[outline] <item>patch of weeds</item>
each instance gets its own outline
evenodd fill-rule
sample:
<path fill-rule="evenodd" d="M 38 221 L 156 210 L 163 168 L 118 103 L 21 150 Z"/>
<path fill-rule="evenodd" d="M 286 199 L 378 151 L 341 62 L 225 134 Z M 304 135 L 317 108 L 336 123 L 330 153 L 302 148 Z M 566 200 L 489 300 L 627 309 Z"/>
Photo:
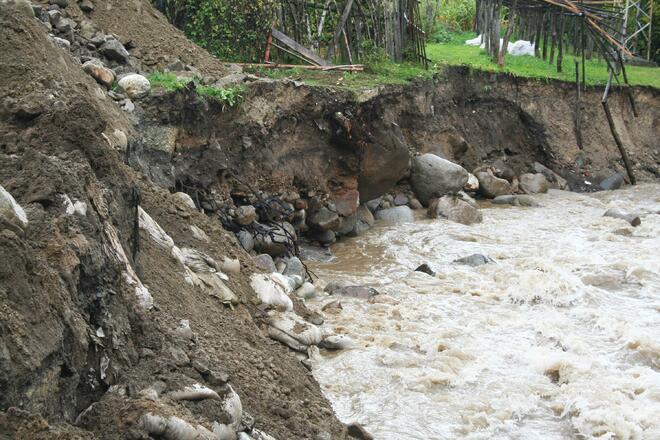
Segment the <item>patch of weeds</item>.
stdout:
<path fill-rule="evenodd" d="M 238 86 L 226 88 L 217 88 L 209 86 L 199 86 L 196 88 L 198 95 L 213 99 L 222 105 L 224 110 L 227 107 L 233 107 L 239 104 L 243 101 L 244 95 L 246 89 L 242 86 Z"/>
<path fill-rule="evenodd" d="M 170 72 L 155 72 L 148 76 L 149 80 L 153 88 L 161 88 L 170 91 L 175 91 L 183 89 L 192 81 L 195 85 L 196 93 L 200 96 L 214 100 L 222 105 L 223 109 L 229 107 L 233 107 L 241 103 L 245 92 L 245 87 L 239 86 L 224 88 L 202 85 L 200 79 L 196 77 L 192 78 L 181 78 Z"/>

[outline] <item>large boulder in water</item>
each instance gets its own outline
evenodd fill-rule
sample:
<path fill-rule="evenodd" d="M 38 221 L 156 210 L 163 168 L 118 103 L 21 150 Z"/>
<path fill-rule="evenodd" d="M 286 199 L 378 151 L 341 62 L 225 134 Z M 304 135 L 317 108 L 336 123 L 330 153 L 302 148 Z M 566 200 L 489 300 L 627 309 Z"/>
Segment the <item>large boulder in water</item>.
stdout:
<path fill-rule="evenodd" d="M 521 175 L 519 179 L 519 186 L 522 191 L 528 194 L 543 193 L 547 193 L 549 186 L 548 182 L 544 174 L 539 173 L 535 174 L 530 173 L 526 173 Z"/>
<path fill-rule="evenodd" d="M 476 173 L 476 176 L 479 182 L 479 194 L 487 198 L 494 198 L 502 195 L 511 194 L 512 190 L 511 185 L 507 180 L 496 177 L 491 173 L 486 171 Z"/>
<path fill-rule="evenodd" d="M 569 188 L 568 183 L 565 179 L 555 172 L 543 165 L 536 161 L 533 165 L 534 171 L 537 173 L 541 173 L 545 176 L 548 181 L 550 187 L 556 189 L 565 190 Z"/>
<path fill-rule="evenodd" d="M 432 154 L 424 154 L 414 158 L 413 162 L 411 180 L 412 186 L 415 194 L 422 204 L 427 205 L 432 198 L 455 192 L 461 191 L 468 181 L 469 173 L 461 166 Z"/>
<path fill-rule="evenodd" d="M 624 177 L 621 173 L 616 173 L 612 175 L 601 181 L 599 185 L 601 190 L 614 190 L 618 189 L 623 185 L 624 181 Z"/>
<path fill-rule="evenodd" d="M 480 223 L 482 220 L 482 214 L 477 208 L 466 202 L 454 196 L 444 196 L 438 199 L 434 199 L 430 205 L 427 213 L 430 218 L 436 218 L 441 217 L 461 224 L 468 225 L 475 223 Z"/>
<path fill-rule="evenodd" d="M 415 221 L 414 212 L 407 206 L 400 206 L 381 210 L 376 212 L 374 216 L 376 220 L 382 220 L 389 223 L 409 223 Z"/>

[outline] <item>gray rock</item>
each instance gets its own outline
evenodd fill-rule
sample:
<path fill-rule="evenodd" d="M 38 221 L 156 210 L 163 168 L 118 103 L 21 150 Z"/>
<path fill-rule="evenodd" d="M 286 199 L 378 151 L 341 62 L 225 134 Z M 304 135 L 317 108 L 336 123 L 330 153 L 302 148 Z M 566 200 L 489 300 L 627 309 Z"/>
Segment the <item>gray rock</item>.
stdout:
<path fill-rule="evenodd" d="M 89 0 L 82 0 L 84 1 L 80 2 L 79 6 L 82 11 L 87 13 L 91 13 L 95 8 L 94 4 Z"/>
<path fill-rule="evenodd" d="M 294 247 L 294 242 L 297 238 L 295 230 L 292 225 L 283 221 L 282 226 L 276 225 L 269 226 L 261 225 L 265 231 L 255 237 L 255 244 L 254 248 L 257 252 L 266 253 L 274 257 L 286 254 Z"/>
<path fill-rule="evenodd" d="M 458 198 L 468 203 L 472 206 L 476 208 L 478 207 L 478 204 L 476 200 L 469 195 L 464 191 L 459 191 L 456 195 Z"/>
<path fill-rule="evenodd" d="M 377 211 L 379 208 L 382 200 L 382 197 L 370 200 L 366 203 L 367 208 L 373 213 Z"/>
<path fill-rule="evenodd" d="M 52 36 L 51 38 L 55 45 L 65 50 L 70 51 L 71 43 L 67 40 L 58 37 Z"/>
<path fill-rule="evenodd" d="M 0 187 L 0 228 L 7 226 L 14 230 L 22 231 L 28 224 L 28 219 L 23 209 L 16 201 L 10 193 L 5 190 L 1 185 Z"/>
<path fill-rule="evenodd" d="M 533 163 L 533 168 L 536 173 L 540 173 L 544 174 L 549 183 L 552 188 L 563 190 L 568 189 L 568 183 L 565 179 L 555 172 L 538 162 Z"/>
<path fill-rule="evenodd" d="M 141 98 L 145 96 L 149 93 L 151 86 L 149 80 L 144 76 L 136 74 L 130 74 L 121 78 L 118 83 L 119 89 L 131 99 Z"/>
<path fill-rule="evenodd" d="M 103 45 L 107 39 L 107 37 L 105 35 L 101 34 L 99 34 L 90 39 L 90 43 L 97 47 L 99 47 Z"/>
<path fill-rule="evenodd" d="M 352 423 L 347 426 L 347 431 L 349 436 L 355 439 L 360 440 L 374 440 L 374 437 L 366 431 L 366 430 L 361 424 L 357 423 Z"/>
<path fill-rule="evenodd" d="M 347 235 L 352 236 L 360 236 L 372 227 L 375 223 L 375 219 L 373 215 L 369 209 L 365 206 L 361 205 L 355 214 L 356 220 L 353 230 Z"/>
<path fill-rule="evenodd" d="M 496 177 L 507 180 L 507 181 L 512 182 L 516 175 L 515 171 L 504 161 L 498 158 L 493 164 L 494 173 Z"/>
<path fill-rule="evenodd" d="M 633 227 L 637 227 L 641 224 L 641 220 L 639 216 L 635 214 L 626 212 L 622 210 L 615 208 L 610 208 L 605 212 L 604 216 L 609 217 L 621 219 L 626 221 L 632 225 Z"/>
<path fill-rule="evenodd" d="M 438 197 L 449 193 L 453 193 L 461 190 L 468 181 L 468 172 L 461 166 L 429 153 L 414 158 L 412 167 L 411 182 L 415 194 L 422 204 L 428 204 L 432 197 Z"/>
<path fill-rule="evenodd" d="M 54 5 L 56 5 L 62 8 L 66 8 L 68 6 L 69 2 L 68 0 L 49 0 L 49 4 Z"/>
<path fill-rule="evenodd" d="M 338 295 L 361 299 L 367 299 L 380 294 L 377 290 L 369 287 L 363 286 L 344 286 L 333 289 L 330 293 L 333 295 Z"/>
<path fill-rule="evenodd" d="M 510 195 L 503 195 L 495 197 L 492 201 L 495 204 L 508 204 L 513 205 L 515 202 L 517 196 L 509 194 Z"/>
<path fill-rule="evenodd" d="M 408 197 L 406 195 L 402 194 L 397 194 L 394 198 L 394 204 L 395 206 L 399 206 L 408 205 L 409 201 Z"/>
<path fill-rule="evenodd" d="M 476 173 L 476 176 L 479 182 L 479 194 L 487 198 L 494 198 L 502 195 L 511 194 L 512 190 L 511 185 L 507 180 L 496 177 L 490 173 L 485 171 Z"/>
<path fill-rule="evenodd" d="M 526 195 L 502 195 L 504 196 L 499 196 L 491 201 L 495 204 L 508 204 L 516 206 L 532 207 L 536 207 L 541 206 L 533 197 Z"/>
<path fill-rule="evenodd" d="M 256 209 L 251 204 L 246 206 L 241 206 L 236 209 L 235 219 L 238 224 L 243 226 L 248 225 L 256 221 L 257 217 Z"/>
<path fill-rule="evenodd" d="M 58 10 L 48 10 L 47 13 L 51 26 L 57 26 L 58 22 L 62 19 L 62 13 Z"/>
<path fill-rule="evenodd" d="M 519 186 L 522 191 L 528 194 L 547 193 L 549 187 L 548 182 L 546 178 L 543 174 L 539 173 L 535 174 L 530 173 L 526 173 L 521 175 L 519 179 Z"/>
<path fill-rule="evenodd" d="M 436 273 L 428 264 L 424 263 L 415 269 L 416 272 L 422 272 L 427 274 L 431 276 L 435 276 L 437 274 Z"/>
<path fill-rule="evenodd" d="M 303 245 L 300 246 L 300 258 L 304 261 L 312 261 L 325 263 L 330 261 L 334 258 L 329 248 L 321 248 L 317 246 Z"/>
<path fill-rule="evenodd" d="M 354 213 L 346 217 L 340 217 L 341 219 L 340 225 L 335 231 L 338 236 L 343 236 L 350 235 L 356 227 L 357 221 L 357 213 Z"/>
<path fill-rule="evenodd" d="M 261 254 L 253 258 L 256 267 L 260 270 L 267 273 L 272 273 L 277 271 L 275 264 L 271 256 L 267 254 Z"/>
<path fill-rule="evenodd" d="M 130 99 L 126 99 L 122 101 L 119 104 L 122 110 L 131 113 L 135 110 L 135 105 Z"/>
<path fill-rule="evenodd" d="M 355 346 L 355 342 L 349 337 L 344 335 L 332 335 L 327 337 L 320 342 L 319 346 L 328 350 L 340 350 L 349 349 Z"/>
<path fill-rule="evenodd" d="M 314 285 L 308 282 L 304 282 L 302 286 L 295 291 L 296 296 L 303 299 L 311 299 L 315 297 L 316 295 L 316 289 Z"/>
<path fill-rule="evenodd" d="M 317 231 L 316 233 L 312 234 L 312 238 L 317 241 L 322 245 L 329 245 L 335 243 L 336 239 L 336 235 L 334 231 L 330 230 L 324 231 Z"/>
<path fill-rule="evenodd" d="M 459 264 L 467 265 L 475 267 L 491 263 L 494 263 L 494 260 L 487 256 L 480 254 L 474 254 L 469 256 L 461 258 L 454 260 L 454 263 Z"/>
<path fill-rule="evenodd" d="M 126 50 L 121 42 L 115 39 L 106 40 L 100 48 L 101 53 L 107 58 L 121 63 L 125 63 L 128 61 L 129 55 L 128 51 Z"/>
<path fill-rule="evenodd" d="M 378 211 L 374 214 L 375 219 L 384 221 L 390 223 L 407 223 L 415 221 L 415 217 L 413 211 L 407 206 L 396 206 L 398 207 L 389 208 Z"/>
<path fill-rule="evenodd" d="M 620 173 L 616 173 L 612 175 L 601 181 L 599 185 L 601 189 L 606 191 L 609 190 L 614 190 L 618 189 L 623 185 L 624 181 L 624 176 Z"/>
<path fill-rule="evenodd" d="M 306 278 L 307 274 L 304 266 L 300 259 L 296 257 L 290 257 L 283 260 L 286 266 L 283 272 L 284 275 L 289 276 L 294 276 L 292 275 L 298 276 L 303 280 Z"/>
<path fill-rule="evenodd" d="M 334 229 L 340 226 L 340 219 L 337 213 L 332 211 L 325 207 L 323 207 L 309 217 L 307 221 L 308 225 L 312 228 L 321 231 L 326 231 Z"/>
<path fill-rule="evenodd" d="M 70 19 L 66 18 L 60 18 L 55 26 L 55 28 L 59 31 L 63 33 L 67 33 L 69 32 L 76 27 L 76 25 L 74 21 Z"/>
<path fill-rule="evenodd" d="M 409 207 L 414 210 L 421 209 L 423 208 L 423 206 L 420 201 L 415 198 L 412 198 L 409 203 Z"/>
<path fill-rule="evenodd" d="M 533 197 L 526 195 L 517 195 L 515 198 L 513 205 L 517 206 L 532 207 L 536 207 L 541 206 Z"/>
<path fill-rule="evenodd" d="M 427 213 L 430 218 L 436 218 L 441 217 L 461 224 L 468 225 L 475 223 L 480 223 L 482 220 L 482 214 L 478 209 L 466 202 L 454 196 L 444 196 L 439 199 L 434 199 L 429 207 Z"/>

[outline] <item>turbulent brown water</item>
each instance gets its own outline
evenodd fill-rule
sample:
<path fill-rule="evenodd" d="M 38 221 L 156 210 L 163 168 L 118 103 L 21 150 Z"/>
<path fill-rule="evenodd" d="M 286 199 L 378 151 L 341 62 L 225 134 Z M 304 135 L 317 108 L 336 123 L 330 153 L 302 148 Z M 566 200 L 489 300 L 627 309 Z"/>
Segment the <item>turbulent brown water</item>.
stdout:
<path fill-rule="evenodd" d="M 378 439 L 585 439 L 660 439 L 660 193 L 660 184 L 644 184 L 631 189 L 590 195 L 556 191 L 535 197 L 544 206 L 536 208 L 483 206 L 484 221 L 481 225 L 465 226 L 440 220 L 421 219 L 413 224 L 375 227 L 365 236 L 336 245 L 334 261 L 313 267 L 324 280 L 344 280 L 372 286 L 400 300 L 400 305 L 370 304 L 362 300 L 342 298 L 342 312 L 328 316 L 326 323 L 357 341 L 356 348 L 335 354 L 325 353 L 315 362 L 314 373 L 342 421 L 360 421 Z M 642 213 L 642 224 L 635 229 L 622 220 L 602 217 L 607 207 L 617 207 Z M 453 264 L 452 260 L 475 253 L 487 254 L 497 262 L 476 268 Z M 439 273 L 435 278 L 412 270 L 422 263 L 428 263 Z M 331 299 L 318 300 L 319 307 Z"/>

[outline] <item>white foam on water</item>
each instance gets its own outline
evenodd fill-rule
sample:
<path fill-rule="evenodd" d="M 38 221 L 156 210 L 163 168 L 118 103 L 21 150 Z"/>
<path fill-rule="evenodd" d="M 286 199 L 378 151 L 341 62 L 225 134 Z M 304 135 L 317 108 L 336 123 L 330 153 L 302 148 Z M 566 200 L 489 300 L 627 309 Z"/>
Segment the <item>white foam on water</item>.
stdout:
<path fill-rule="evenodd" d="M 370 304 L 362 300 L 342 298 L 343 311 L 326 315 L 326 322 L 356 341 L 356 348 L 336 354 L 325 353 L 315 362 L 314 373 L 342 421 L 360 421 L 378 439 L 624 439 L 660 439 L 660 298 L 660 185 L 647 184 L 619 191 L 589 195 L 557 191 L 536 197 L 542 208 L 485 207 L 483 224 L 468 226 L 437 220 L 421 220 L 413 224 L 377 227 L 364 236 L 335 246 L 336 260 L 312 267 L 324 280 L 343 280 L 369 285 L 400 300 L 400 305 Z M 615 206 L 641 215 L 642 225 L 634 229 L 623 220 L 603 217 L 606 208 Z M 454 259 L 480 252 L 496 260 L 495 264 L 473 267 L 451 263 Z M 438 272 L 437 277 L 411 272 L 424 262 Z"/>

